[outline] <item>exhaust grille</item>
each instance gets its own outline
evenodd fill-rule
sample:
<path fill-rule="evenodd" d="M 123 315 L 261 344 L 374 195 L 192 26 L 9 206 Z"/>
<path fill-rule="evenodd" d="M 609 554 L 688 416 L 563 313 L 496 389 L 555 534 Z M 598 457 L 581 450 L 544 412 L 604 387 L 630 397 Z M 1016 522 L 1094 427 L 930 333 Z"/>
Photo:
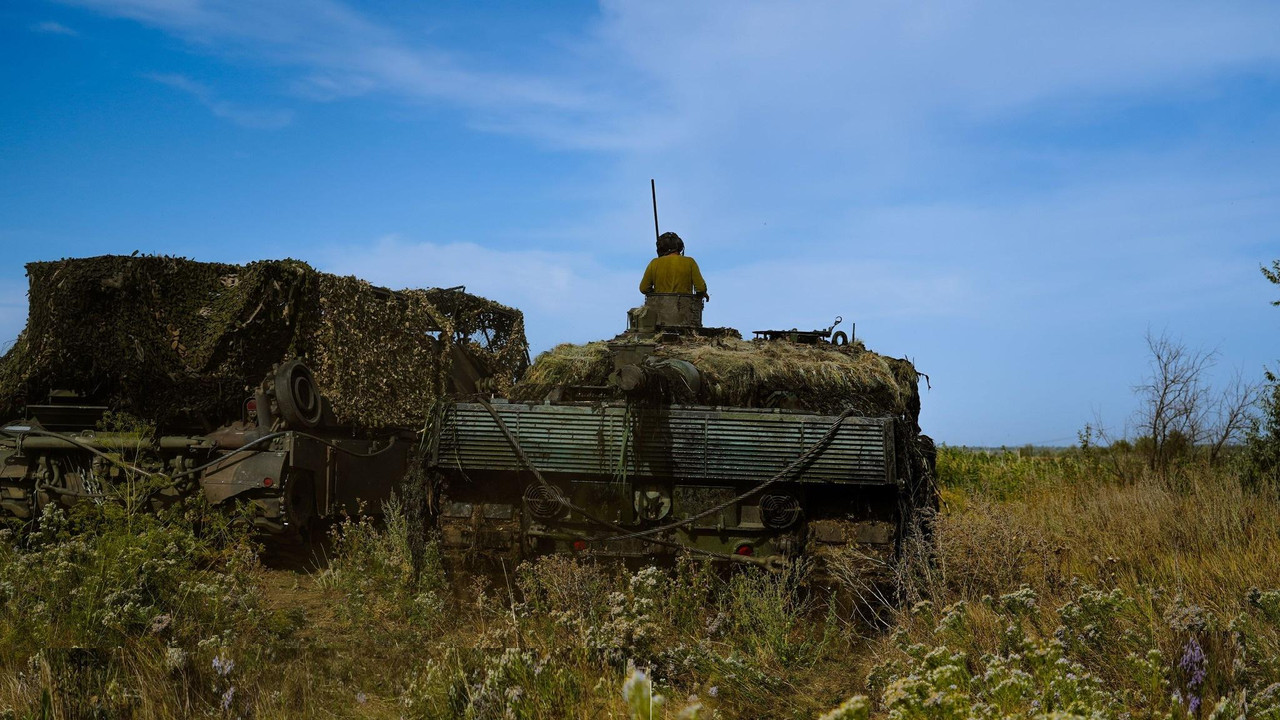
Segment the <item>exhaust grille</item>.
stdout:
<path fill-rule="evenodd" d="M 580 480 L 606 480 L 625 471 L 628 477 L 676 478 L 686 482 L 760 481 L 779 473 L 824 435 L 836 417 L 771 410 L 672 407 L 633 412 L 629 435 L 624 424 L 625 408 L 621 405 L 531 405 L 499 403 L 494 406 L 535 466 L 542 472 L 571 475 Z M 830 443 L 794 480 L 810 483 L 888 484 L 894 482 L 892 419 L 888 418 L 847 417 Z M 440 461 L 443 468 L 460 467 L 466 470 L 519 471 L 523 468 L 487 410 L 480 404 L 456 403 L 447 415 L 441 438 Z M 627 450 L 623 458 L 624 434 Z"/>

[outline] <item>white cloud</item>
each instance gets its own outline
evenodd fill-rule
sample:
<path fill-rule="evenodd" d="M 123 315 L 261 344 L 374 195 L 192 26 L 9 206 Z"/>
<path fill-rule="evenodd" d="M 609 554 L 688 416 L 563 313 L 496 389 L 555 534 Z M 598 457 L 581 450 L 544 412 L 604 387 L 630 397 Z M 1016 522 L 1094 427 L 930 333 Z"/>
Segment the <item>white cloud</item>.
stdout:
<path fill-rule="evenodd" d="M 67 0 L 112 16 L 128 18 L 169 31 L 199 47 L 222 53 L 255 57 L 274 64 L 295 69 L 298 75 L 289 86 L 300 96 L 314 100 L 332 100 L 379 92 L 410 102 L 440 101 L 467 107 L 482 113 L 504 112 L 513 108 L 523 112 L 590 112 L 594 104 L 591 98 L 567 84 L 533 74 L 517 72 L 493 72 L 469 68 L 453 56 L 428 42 L 410 43 L 397 32 L 373 22 L 343 3 L 331 0 L 273 1 L 245 3 L 222 0 L 187 0 L 172 3 L 159 0 Z"/>
<path fill-rule="evenodd" d="M 1280 7 L 1270 3 L 1075 3 L 1059 6 L 1015 2 L 927 3 L 848 2 L 696 4 L 645 0 L 604 0 L 598 20 L 577 41 L 561 44 L 563 70 L 539 72 L 525 68 L 479 69 L 480 60 L 445 51 L 431 35 L 389 27 L 336 0 L 236 2 L 229 0 L 65 0 L 71 3 L 164 29 L 203 49 L 238 57 L 250 56 L 297 72 L 289 86 L 303 98 L 327 101 L 378 92 L 410 103 L 441 102 L 469 109 L 475 128 L 533 136 L 564 147 L 641 152 L 663 149 L 679 154 L 709 141 L 701 162 L 723 163 L 739 137 L 768 132 L 774 141 L 758 154 L 784 162 L 814 148 L 866 165 L 865 170 L 883 175 L 903 159 L 932 152 L 920 138 L 948 126 L 993 120 L 1050 103 L 1063 107 L 1194 85 L 1225 71 L 1280 62 L 1280 44 L 1273 42 Z M 500 48 L 484 48 L 489 66 L 502 54 Z"/>
<path fill-rule="evenodd" d="M 644 301 L 637 288 L 644 266 L 617 269 L 602 267 L 593 257 L 575 253 L 489 249 L 473 244 L 420 242 L 390 235 L 368 245 L 328 248 L 313 259 L 321 270 L 355 276 L 389 287 L 447 287 L 466 284 L 468 291 L 517 307 L 525 313 L 531 341 L 537 351 L 565 341 L 579 342 L 610 337 L 625 329 L 626 310 Z M 825 327 L 838 314 L 886 323 L 910 321 L 925 317 L 946 317 L 968 306 L 965 280 L 952 274 L 854 257 L 840 256 L 817 260 L 805 259 L 758 262 L 733 267 L 703 266 L 713 298 L 706 310 L 707 325 L 735 327 L 747 335 L 760 328 Z"/>
<path fill-rule="evenodd" d="M 40 33 L 60 35 L 72 37 L 76 37 L 80 35 L 78 31 L 72 28 L 57 22 L 51 21 L 45 21 L 31 25 L 31 31 Z"/>
<path fill-rule="evenodd" d="M 942 108 L 980 114 L 1068 94 L 1092 96 L 1198 80 L 1228 67 L 1280 60 L 1280 49 L 1273 40 L 1280 9 L 1270 3 L 1136 3 L 1080 2 L 1057 6 L 1017 2 L 971 2 L 965 3 L 811 2 L 802 7 L 768 2 L 705 4 L 611 1 L 598 30 L 599 43 L 658 83 L 677 112 L 720 111 L 727 103 L 752 113 L 766 112 L 805 124 L 816 122 L 832 127 L 848 121 L 900 122 L 902 108 Z M 821 108 L 836 114 L 811 114 Z"/>
<path fill-rule="evenodd" d="M 644 104 L 658 109 L 659 123 L 651 112 L 635 116 L 622 131 L 639 151 L 623 156 L 622 174 L 645 177 L 660 169 L 700 195 L 725 202 L 704 203 L 710 222 L 723 222 L 729 206 L 801 208 L 808 212 L 863 207 L 987 169 L 990 174 L 1016 164 L 1046 166 L 1057 160 L 1064 174 L 1098 171 L 1103 179 L 1115 170 L 1081 165 L 1088 155 L 1027 157 L 1045 151 L 1002 144 L 1007 124 L 1041 116 L 1061 130 L 1097 123 L 1153 98 L 1209 92 L 1205 86 L 1230 73 L 1270 72 L 1280 67 L 1280 44 L 1271 41 L 1280 23 L 1280 6 L 1264 4 L 1073 3 L 1052 7 L 1037 3 L 806 3 L 802 12 L 795 5 L 772 3 L 696 4 L 610 1 L 595 34 L 604 64 L 648 90 Z M 1105 160 L 1120 168 L 1126 158 L 1114 154 Z"/>
<path fill-rule="evenodd" d="M 251 108 L 218 98 L 211 88 L 180 74 L 164 74 L 152 73 L 145 76 L 149 79 L 187 93 L 211 111 L 214 115 L 244 127 L 258 129 L 279 129 L 292 123 L 292 112 L 285 110 L 259 109 Z"/>
<path fill-rule="evenodd" d="M 285 85 L 295 97 L 324 102 L 366 96 L 461 109 L 470 127 L 594 153 L 591 175 L 548 179 L 575 188 L 583 215 L 533 231 L 497 229 L 471 243 L 440 243 L 410 235 L 325 251 L 317 266 L 394 286 L 457 285 L 524 309 L 535 346 L 612 336 L 621 329 L 642 266 L 617 267 L 647 230 L 647 178 L 657 176 L 663 228 L 681 231 L 712 285 L 708 322 L 741 328 L 821 326 L 840 313 L 893 352 L 914 352 L 941 383 L 925 408 L 950 441 L 1020 441 L 1072 435 L 1103 397 L 1119 417 L 1142 358 L 1141 334 L 1150 323 L 1186 331 L 1194 342 L 1217 346 L 1220 334 L 1243 339 L 1268 311 L 1256 263 L 1274 252 L 1280 218 L 1280 158 L 1274 98 L 1247 99 L 1233 82 L 1274 81 L 1280 71 L 1280 4 L 1261 2 L 1022 3 L 1009 1 L 921 2 L 694 3 L 606 0 L 599 17 L 552 62 L 512 68 L 504 47 L 477 48 L 469 55 L 444 51 L 436 36 L 399 29 L 334 0 L 235 2 L 228 0 L 75 0 L 77 4 L 163 29 L 203 52 L 286 70 Z M 1259 364 L 1275 352 L 1257 339 L 1223 348 L 1234 362 Z M 211 90 L 182 76 L 164 76 L 216 111 Z M 531 249 L 494 250 L 497 236 Z M 1210 120 L 1198 123 L 1177 114 L 1188 108 Z"/>

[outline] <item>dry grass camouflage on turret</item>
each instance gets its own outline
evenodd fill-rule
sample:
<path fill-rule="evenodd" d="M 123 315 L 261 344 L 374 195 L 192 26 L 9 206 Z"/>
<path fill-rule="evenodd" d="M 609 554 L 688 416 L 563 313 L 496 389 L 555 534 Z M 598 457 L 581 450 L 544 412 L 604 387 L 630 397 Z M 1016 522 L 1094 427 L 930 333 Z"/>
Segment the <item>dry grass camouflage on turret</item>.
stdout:
<path fill-rule="evenodd" d="M 684 360 L 698 368 L 702 381 L 696 397 L 681 399 L 702 404 L 735 407 L 788 407 L 826 414 L 837 414 L 852 406 L 861 415 L 902 417 L 915 423 L 919 413 L 918 372 L 908 360 L 890 358 L 867 350 L 859 342 L 843 347 L 721 337 L 687 339 L 678 344 L 660 345 L 653 354 L 657 357 Z M 582 345 L 563 344 L 539 355 L 521 382 L 512 391 L 513 400 L 539 402 L 558 386 L 604 386 L 614 365 L 606 341 Z"/>
<path fill-rule="evenodd" d="M 451 343 L 467 344 L 484 374 L 492 374 L 497 391 L 511 386 L 528 360 L 521 313 L 479 297 L 454 290 L 408 290 L 391 293 L 358 279 L 322 273 L 296 260 L 262 261 L 241 266 L 168 257 L 105 256 L 28 264 L 30 312 L 27 327 L 0 363 L 0 412 L 11 418 L 24 402 L 41 403 L 51 390 L 72 390 L 118 410 L 156 421 L 160 426 L 212 426 L 238 416 L 247 392 L 284 359 L 303 357 L 340 421 L 365 426 L 419 425 L 444 388 L 445 356 Z"/>

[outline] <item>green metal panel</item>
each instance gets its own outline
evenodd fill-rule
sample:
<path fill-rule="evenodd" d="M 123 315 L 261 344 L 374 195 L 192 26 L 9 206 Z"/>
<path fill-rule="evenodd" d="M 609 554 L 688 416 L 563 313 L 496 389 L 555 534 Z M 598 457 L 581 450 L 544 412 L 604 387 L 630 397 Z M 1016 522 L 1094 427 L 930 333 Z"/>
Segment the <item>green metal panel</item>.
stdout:
<path fill-rule="evenodd" d="M 722 409 L 694 406 L 632 411 L 625 463 L 628 476 L 674 477 L 685 482 L 759 481 L 777 474 L 823 436 L 838 418 L 766 409 Z M 623 448 L 626 408 L 619 404 L 577 405 L 532 405 L 499 403 L 494 406 L 535 466 L 542 472 L 586 476 L 613 475 L 618 470 Z M 851 417 L 844 420 L 834 438 L 798 479 L 803 482 L 879 484 L 894 483 L 892 419 Z M 522 467 L 488 411 L 480 404 L 458 403 L 453 406 L 441 437 L 440 460 L 445 467 L 461 466 L 465 470 L 518 471 Z"/>

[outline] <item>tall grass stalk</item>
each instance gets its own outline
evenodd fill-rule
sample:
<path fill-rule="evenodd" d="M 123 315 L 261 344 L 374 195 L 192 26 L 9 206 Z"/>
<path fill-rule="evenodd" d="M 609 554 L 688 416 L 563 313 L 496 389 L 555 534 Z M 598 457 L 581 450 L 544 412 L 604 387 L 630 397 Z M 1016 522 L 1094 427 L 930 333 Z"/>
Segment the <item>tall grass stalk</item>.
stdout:
<path fill-rule="evenodd" d="M 575 557 L 544 557 L 490 575 L 443 563 L 433 542 L 415 563 L 408 516 L 397 502 L 387 505 L 382 523 L 356 517 L 332 528 L 326 568 L 309 572 L 261 567 L 252 538 L 228 518 L 198 504 L 181 505 L 160 516 L 128 512 L 116 504 L 86 505 L 72 513 L 48 512 L 37 532 L 0 537 L 0 712 L 12 717 L 214 717 L 627 718 L 641 711 L 660 717 L 910 718 L 1040 716 L 1059 712 L 1088 717 L 1276 717 L 1280 712 L 1280 505 L 1275 488 L 1246 484 L 1230 466 L 1184 465 L 1154 476 L 1135 453 L 1096 450 L 1053 453 L 976 453 L 945 447 L 938 458 L 944 501 L 933 545 L 909 538 L 901 561 L 889 568 L 855 549 L 820 569 L 798 564 L 781 573 L 728 571 L 685 557 L 672 568 L 629 568 Z"/>

